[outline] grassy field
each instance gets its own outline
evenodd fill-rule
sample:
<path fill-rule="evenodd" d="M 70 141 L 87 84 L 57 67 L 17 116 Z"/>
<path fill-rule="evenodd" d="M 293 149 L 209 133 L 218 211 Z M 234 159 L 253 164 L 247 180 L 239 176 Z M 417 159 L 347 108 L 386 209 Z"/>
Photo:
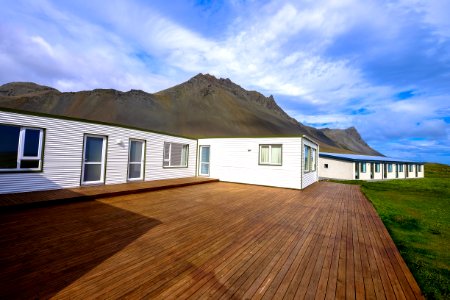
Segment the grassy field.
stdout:
<path fill-rule="evenodd" d="M 450 166 L 435 164 L 426 164 L 425 169 L 426 178 L 420 179 L 396 180 L 373 182 L 352 181 L 338 182 L 353 184 L 360 184 L 363 192 L 372 203 L 389 231 L 401 254 L 411 270 L 425 295 L 429 299 L 450 299 Z"/>

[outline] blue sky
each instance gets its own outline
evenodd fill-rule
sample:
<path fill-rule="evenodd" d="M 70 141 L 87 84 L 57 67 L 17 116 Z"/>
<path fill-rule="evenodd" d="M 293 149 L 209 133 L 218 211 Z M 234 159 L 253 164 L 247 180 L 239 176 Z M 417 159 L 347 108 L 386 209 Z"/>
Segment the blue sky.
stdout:
<path fill-rule="evenodd" d="M 318 127 L 343 128 L 355 126 L 370 145 L 385 155 L 423 161 L 450 162 L 450 0 L 361 1 L 357 0 L 313 1 L 200 0 L 100 1 L 0 0 L 2 15 L 0 22 L 0 84 L 15 81 L 31 81 L 55 87 L 62 91 L 74 91 L 98 88 L 114 88 L 124 91 L 135 89 L 155 92 L 182 82 L 199 73 L 209 73 L 218 77 L 229 78 L 245 88 L 259 91 L 267 96 L 272 94 L 283 109 L 302 123 Z"/>

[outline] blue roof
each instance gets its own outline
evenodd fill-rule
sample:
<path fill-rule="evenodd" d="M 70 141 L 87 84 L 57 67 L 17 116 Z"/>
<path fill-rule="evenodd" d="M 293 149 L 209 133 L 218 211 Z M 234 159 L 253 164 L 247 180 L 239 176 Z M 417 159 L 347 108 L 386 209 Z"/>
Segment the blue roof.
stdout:
<path fill-rule="evenodd" d="M 421 162 L 409 160 L 380 156 L 359 155 L 355 154 L 348 154 L 334 153 L 320 152 L 319 155 L 321 157 L 338 159 L 350 161 L 356 161 L 377 162 L 385 162 L 406 163 L 421 163 Z"/>

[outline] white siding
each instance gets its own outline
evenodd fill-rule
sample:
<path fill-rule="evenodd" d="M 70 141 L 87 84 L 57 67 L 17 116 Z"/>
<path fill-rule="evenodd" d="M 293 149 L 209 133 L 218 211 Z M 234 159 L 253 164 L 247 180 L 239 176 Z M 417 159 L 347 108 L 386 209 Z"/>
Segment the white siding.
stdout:
<path fill-rule="evenodd" d="M 371 179 L 370 168 L 370 163 L 366 162 L 359 162 L 359 179 L 362 180 L 369 180 Z M 363 172 L 363 164 L 365 164 L 366 168 L 365 172 Z M 354 179 L 353 177 L 352 179 Z"/>
<path fill-rule="evenodd" d="M 394 163 L 390 163 L 386 163 L 386 169 L 387 175 L 386 179 L 395 179 L 396 177 L 396 164 Z M 389 165 L 391 164 L 392 166 L 391 172 L 389 172 Z"/>
<path fill-rule="evenodd" d="M 383 179 L 383 174 L 382 172 L 383 168 L 382 170 L 383 167 L 381 163 L 379 163 L 379 172 L 375 172 L 376 168 L 376 164 L 378 163 L 374 162 L 373 165 L 374 163 L 374 178 L 372 179 L 376 180 L 380 180 Z"/>
<path fill-rule="evenodd" d="M 303 141 L 303 145 L 306 145 L 312 148 L 312 149 L 316 149 L 316 170 L 307 172 L 304 167 L 304 147 L 302 147 L 302 158 L 301 160 L 302 164 L 301 168 L 302 172 L 302 179 L 301 181 L 302 189 L 305 188 L 313 183 L 318 181 L 319 177 L 318 173 L 319 165 L 319 149 L 318 145 L 312 142 L 307 139 L 303 138 L 302 141 Z"/>
<path fill-rule="evenodd" d="M 354 179 L 354 163 L 350 161 L 335 160 L 335 159 L 319 157 L 319 173 L 321 178 L 325 178 L 340 179 L 347 180 Z M 325 164 L 327 164 L 329 168 L 325 168 Z"/>
<path fill-rule="evenodd" d="M 0 173 L 0 193 L 10 193 L 76 187 L 80 185 L 83 144 L 84 134 L 93 134 L 107 136 L 107 157 L 105 179 L 105 184 L 127 183 L 127 171 L 129 138 L 146 140 L 146 152 L 145 181 L 154 180 L 195 176 L 196 162 L 197 141 L 189 139 L 125 128 L 84 122 L 5 112 L 0 112 L 0 124 L 6 124 L 37 127 L 45 129 L 45 144 L 44 149 L 43 172 L 25 173 Z M 189 160 L 187 168 L 162 168 L 163 150 L 163 145 L 165 141 L 189 144 Z M 120 139 L 123 143 L 119 144 Z"/>
<path fill-rule="evenodd" d="M 416 177 L 420 178 L 424 178 L 424 165 L 421 164 L 421 170 L 422 171 L 418 172 L 418 176 Z"/>
<path fill-rule="evenodd" d="M 299 137 L 295 138 L 233 138 L 199 139 L 199 145 L 210 145 L 210 177 L 224 181 L 290 188 L 301 189 L 301 167 L 302 139 Z M 282 166 L 259 165 L 259 144 L 282 144 Z"/>
<path fill-rule="evenodd" d="M 414 168 L 413 172 L 408 172 L 409 177 L 405 177 L 408 170 L 408 164 L 403 163 L 403 172 L 398 172 L 398 178 L 396 174 L 398 164 L 393 162 L 392 163 L 392 172 L 388 172 L 388 165 L 392 162 L 386 162 L 380 161 L 380 172 L 375 172 L 375 168 L 376 162 L 373 162 L 374 168 L 374 178 L 372 179 L 371 176 L 370 169 L 372 162 L 362 162 L 364 161 L 355 162 L 324 157 L 320 157 L 319 170 L 320 177 L 325 178 L 339 179 L 348 180 L 355 179 L 355 164 L 359 164 L 359 180 L 380 180 L 397 179 L 424 177 L 424 170 L 422 164 L 422 172 L 419 172 L 417 177 L 415 172 L 416 168 L 416 164 L 413 164 Z M 366 164 L 366 172 L 362 173 L 362 164 Z M 328 168 L 324 168 L 324 164 L 328 164 Z M 386 177 L 383 176 L 386 169 Z"/>

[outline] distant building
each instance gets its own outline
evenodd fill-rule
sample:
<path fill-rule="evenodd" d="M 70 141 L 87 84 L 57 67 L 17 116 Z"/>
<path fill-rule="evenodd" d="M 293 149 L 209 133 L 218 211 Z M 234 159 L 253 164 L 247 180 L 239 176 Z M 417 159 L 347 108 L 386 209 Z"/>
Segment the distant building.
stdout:
<path fill-rule="evenodd" d="M 320 152 L 319 157 L 319 173 L 321 178 L 349 180 L 380 180 L 393 179 L 420 178 L 424 178 L 424 168 L 423 163 L 408 160 L 391 158 L 380 156 L 373 156 L 350 154 L 344 154 Z"/>

